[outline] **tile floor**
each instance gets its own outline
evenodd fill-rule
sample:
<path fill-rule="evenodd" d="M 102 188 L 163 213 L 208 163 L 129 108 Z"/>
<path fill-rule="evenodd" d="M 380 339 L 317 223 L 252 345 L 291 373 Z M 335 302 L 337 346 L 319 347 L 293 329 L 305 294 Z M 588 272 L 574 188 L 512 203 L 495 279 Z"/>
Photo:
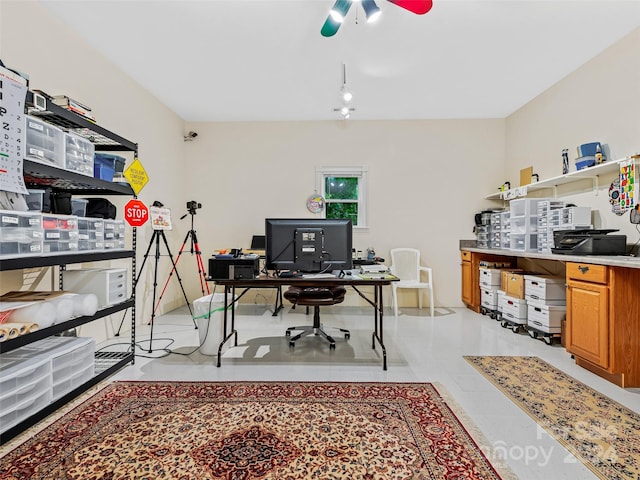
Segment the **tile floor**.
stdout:
<path fill-rule="evenodd" d="M 380 348 L 371 349 L 372 310 L 365 307 L 336 306 L 323 309 L 322 318 L 325 325 L 340 326 L 351 329 L 351 339 L 336 336 L 337 346 L 333 352 L 321 338 L 312 336 L 301 339 L 292 350 L 283 334 L 287 327 L 309 323 L 303 309 L 291 310 L 289 304 L 274 318 L 271 305 L 243 304 L 237 310 L 238 345 L 223 353 L 221 368 L 216 368 L 216 357 L 197 351 L 202 330 L 196 330 L 186 307 L 156 318 L 150 352 L 149 326 L 139 328 L 136 336 L 138 344 L 136 364 L 119 371 L 112 380 L 152 380 L 215 381 L 238 380 L 429 382 L 441 384 L 485 437 L 480 447 L 490 446 L 502 453 L 513 472 L 521 479 L 592 479 L 596 477 L 552 438 L 463 359 L 463 355 L 535 355 L 640 414 L 640 390 L 622 389 L 575 365 L 569 354 L 559 345 L 550 346 L 523 333 L 519 334 L 500 327 L 499 322 L 465 309 L 437 308 L 435 318 L 428 317 L 428 309 L 403 309 L 397 321 L 389 314 L 385 316 L 384 338 L 388 355 L 388 371 L 383 371 Z M 203 345 L 204 351 L 213 352 L 220 333 L 206 339 Z M 167 355 L 164 348 L 174 352 Z"/>

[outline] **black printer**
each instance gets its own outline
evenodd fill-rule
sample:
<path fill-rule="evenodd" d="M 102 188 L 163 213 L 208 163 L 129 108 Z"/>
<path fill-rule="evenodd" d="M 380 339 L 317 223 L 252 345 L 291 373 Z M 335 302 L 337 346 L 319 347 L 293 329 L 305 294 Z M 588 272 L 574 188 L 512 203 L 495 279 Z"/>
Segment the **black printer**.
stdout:
<path fill-rule="evenodd" d="M 551 250 L 555 254 L 586 255 L 626 255 L 626 235 L 609 235 L 609 233 L 619 231 L 616 229 L 583 229 L 581 230 L 559 230 L 554 232 L 554 246 Z"/>

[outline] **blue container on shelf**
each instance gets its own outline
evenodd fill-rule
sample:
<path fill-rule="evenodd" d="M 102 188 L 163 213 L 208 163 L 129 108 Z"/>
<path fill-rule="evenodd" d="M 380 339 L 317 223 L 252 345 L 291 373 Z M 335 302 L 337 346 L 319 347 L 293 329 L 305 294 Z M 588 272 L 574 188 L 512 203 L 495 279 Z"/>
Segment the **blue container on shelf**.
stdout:
<path fill-rule="evenodd" d="M 125 159 L 117 155 L 102 153 L 95 153 L 94 160 L 94 177 L 97 178 L 108 181 L 113 181 L 114 173 L 122 173 L 125 165 Z"/>
<path fill-rule="evenodd" d="M 581 170 L 595 165 L 596 161 L 595 156 L 584 156 L 579 158 L 578 157 L 575 161 L 576 167 L 577 170 Z"/>
<path fill-rule="evenodd" d="M 598 147 L 600 147 L 600 151 L 602 151 L 602 147 L 600 142 L 593 142 L 589 143 L 583 144 L 578 147 L 578 153 L 579 157 L 586 157 L 595 156 L 597 151 Z"/>

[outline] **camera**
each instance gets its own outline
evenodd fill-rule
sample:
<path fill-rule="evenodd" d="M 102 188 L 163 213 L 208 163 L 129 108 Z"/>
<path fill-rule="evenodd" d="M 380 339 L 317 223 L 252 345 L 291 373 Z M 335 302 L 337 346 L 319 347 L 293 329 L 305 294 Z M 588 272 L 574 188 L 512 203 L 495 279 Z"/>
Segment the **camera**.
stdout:
<path fill-rule="evenodd" d="M 196 213 L 195 211 L 203 206 L 202 205 L 202 204 L 196 201 L 195 201 L 191 200 L 193 201 L 188 201 L 186 205 L 188 210 L 192 215 Z"/>
<path fill-rule="evenodd" d="M 184 137 L 184 141 L 193 141 L 198 135 L 198 133 L 194 131 L 189 131 Z"/>

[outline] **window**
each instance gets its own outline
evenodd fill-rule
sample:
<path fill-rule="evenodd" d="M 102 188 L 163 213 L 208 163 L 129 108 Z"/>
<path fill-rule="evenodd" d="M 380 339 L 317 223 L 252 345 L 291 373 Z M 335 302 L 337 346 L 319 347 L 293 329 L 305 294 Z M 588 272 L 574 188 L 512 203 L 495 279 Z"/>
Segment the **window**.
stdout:
<path fill-rule="evenodd" d="M 316 167 L 316 189 L 325 199 L 326 204 L 323 214 L 323 218 L 350 218 L 355 228 L 367 228 L 366 205 L 367 167 Z"/>

